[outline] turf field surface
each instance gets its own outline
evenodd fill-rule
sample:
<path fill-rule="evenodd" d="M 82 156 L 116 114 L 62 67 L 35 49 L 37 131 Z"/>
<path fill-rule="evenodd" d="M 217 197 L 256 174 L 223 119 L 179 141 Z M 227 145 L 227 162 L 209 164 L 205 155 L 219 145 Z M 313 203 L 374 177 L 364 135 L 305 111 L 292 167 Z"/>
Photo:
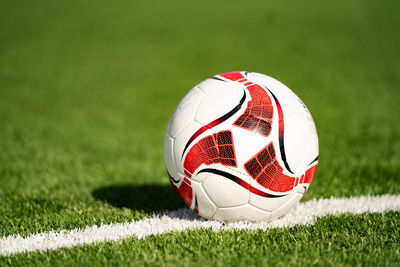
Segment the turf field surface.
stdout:
<path fill-rule="evenodd" d="M 178 1 L 174 2 L 90 1 L 38 2 L 16 1 L 0 3 L 0 186 L 0 236 L 26 235 L 53 230 L 83 228 L 87 226 L 131 221 L 151 216 L 153 211 L 174 210 L 184 207 L 170 186 L 164 169 L 162 145 L 166 124 L 177 103 L 192 86 L 211 75 L 232 70 L 248 70 L 267 74 L 284 82 L 306 103 L 314 118 L 320 139 L 320 161 L 316 177 L 304 199 L 389 194 L 398 194 L 400 177 L 399 70 L 399 4 L 395 1 L 289 1 L 273 2 L 205 1 L 195 4 Z M 399 220 L 397 211 L 381 215 L 349 215 L 319 219 L 313 227 L 301 226 L 290 229 L 269 230 L 265 233 L 257 231 L 231 231 L 215 233 L 206 229 L 151 237 L 140 241 L 132 237 L 119 243 L 110 243 L 59 250 L 47 253 L 32 253 L 0 258 L 2 263 L 25 265 L 31 263 L 57 264 L 79 262 L 83 263 L 178 264 L 262 264 L 271 263 L 381 264 L 394 265 L 399 261 Z"/>
<path fill-rule="evenodd" d="M 379 196 L 374 196 L 343 198 L 335 198 L 312 200 L 300 204 L 283 217 L 269 222 L 248 222 L 244 221 L 232 222 L 220 222 L 213 220 L 208 220 L 200 217 L 187 207 L 173 211 L 163 211 L 155 214 L 150 218 L 145 218 L 141 220 L 134 220 L 130 222 L 112 224 L 97 226 L 89 226 L 84 229 L 78 229 L 44 232 L 30 235 L 24 238 L 19 235 L 0 238 L 0 255 L 7 256 L 19 253 L 37 251 L 45 251 L 99 243 L 104 242 L 120 241 L 127 238 L 135 237 L 139 239 L 143 239 L 153 235 L 159 235 L 171 232 L 180 232 L 188 230 L 201 229 L 211 229 L 217 232 L 233 230 L 260 230 L 265 231 L 275 228 L 282 228 L 293 227 L 297 225 L 314 225 L 316 220 L 320 218 L 332 215 L 337 216 L 344 214 L 383 213 L 394 211 L 400 211 L 400 195 L 381 195 Z"/>

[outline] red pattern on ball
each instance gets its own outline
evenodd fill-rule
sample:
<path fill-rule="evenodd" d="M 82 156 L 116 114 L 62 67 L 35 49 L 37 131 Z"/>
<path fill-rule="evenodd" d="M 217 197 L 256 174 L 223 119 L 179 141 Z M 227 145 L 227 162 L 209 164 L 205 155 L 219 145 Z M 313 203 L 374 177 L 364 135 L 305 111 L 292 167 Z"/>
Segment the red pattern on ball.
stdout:
<path fill-rule="evenodd" d="M 222 131 L 215 134 L 211 135 L 205 137 L 199 141 L 190 149 L 185 158 L 184 163 L 185 173 L 189 178 L 201 164 L 205 164 L 207 165 L 219 163 L 226 166 L 237 166 L 235 152 L 232 135 L 232 131 Z"/>
<path fill-rule="evenodd" d="M 287 175 L 283 173 L 283 169 L 276 158 L 275 150 L 272 141 L 270 143 L 244 164 L 244 168 L 252 178 L 265 188 L 275 192 L 287 192 L 291 190 L 298 185 L 300 179 L 300 184 L 305 183 L 310 184 L 316 172 L 317 164 L 308 169 L 301 177 L 301 179 L 297 177 L 292 177 Z"/>
<path fill-rule="evenodd" d="M 251 100 L 247 104 L 247 106 L 244 112 L 234 123 L 234 125 L 242 128 L 247 130 L 255 132 L 266 137 L 270 135 L 273 115 L 273 107 L 272 102 L 267 92 L 260 85 L 249 82 L 247 80 L 240 72 L 230 72 L 226 73 L 220 74 L 220 76 L 233 81 L 241 82 L 246 87 L 250 94 Z"/>

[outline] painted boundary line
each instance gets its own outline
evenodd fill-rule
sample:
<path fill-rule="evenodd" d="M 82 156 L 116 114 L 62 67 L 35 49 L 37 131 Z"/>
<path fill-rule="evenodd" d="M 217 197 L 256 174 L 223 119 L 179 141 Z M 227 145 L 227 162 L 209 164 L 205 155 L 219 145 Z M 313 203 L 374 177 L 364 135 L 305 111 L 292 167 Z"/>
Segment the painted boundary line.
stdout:
<path fill-rule="evenodd" d="M 398 195 L 367 196 L 344 198 L 336 198 L 313 200 L 301 203 L 287 215 L 280 219 L 267 223 L 236 222 L 223 224 L 215 221 L 208 221 L 201 218 L 196 215 L 190 210 L 186 208 L 173 211 L 168 211 L 156 214 L 152 217 L 136 221 L 97 226 L 89 226 L 84 229 L 79 229 L 44 232 L 45 233 L 34 234 L 24 238 L 20 236 L 9 236 L 0 238 L 0 255 L 8 255 L 25 252 L 53 250 L 65 247 L 67 248 L 87 244 L 91 244 L 109 241 L 117 241 L 129 237 L 135 237 L 142 239 L 150 235 L 157 235 L 174 231 L 183 231 L 188 229 L 209 228 L 215 231 L 234 229 L 258 229 L 265 230 L 270 228 L 291 227 L 298 225 L 312 225 L 316 218 L 331 215 L 337 215 L 345 213 L 357 214 L 364 213 L 382 213 L 390 211 L 400 211 L 400 194 Z"/>

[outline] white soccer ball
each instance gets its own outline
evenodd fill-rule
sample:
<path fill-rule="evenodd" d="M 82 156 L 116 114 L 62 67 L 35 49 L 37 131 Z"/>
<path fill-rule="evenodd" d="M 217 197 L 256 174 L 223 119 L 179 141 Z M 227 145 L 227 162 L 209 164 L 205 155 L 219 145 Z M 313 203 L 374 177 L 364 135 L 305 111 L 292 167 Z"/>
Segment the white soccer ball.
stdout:
<path fill-rule="evenodd" d="M 202 82 L 189 91 L 176 108 L 169 122 L 165 136 L 164 153 L 167 170 L 173 187 L 187 205 L 197 213 L 205 218 L 226 221 L 248 220 L 253 221 L 268 221 L 281 217 L 297 204 L 308 189 L 316 170 L 318 162 L 318 138 L 314 122 L 306 106 L 290 89 L 280 82 L 266 75 L 250 72 L 229 72 L 212 77 Z"/>

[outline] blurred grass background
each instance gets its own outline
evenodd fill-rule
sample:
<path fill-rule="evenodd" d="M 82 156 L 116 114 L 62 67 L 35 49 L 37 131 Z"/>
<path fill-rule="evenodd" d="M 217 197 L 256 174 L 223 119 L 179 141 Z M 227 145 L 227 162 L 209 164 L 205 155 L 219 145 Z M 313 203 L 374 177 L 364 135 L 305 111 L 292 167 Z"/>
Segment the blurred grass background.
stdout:
<path fill-rule="evenodd" d="M 124 221 L 149 215 L 151 210 L 174 209 L 183 205 L 170 187 L 163 163 L 163 135 L 169 118 L 178 102 L 189 89 L 204 79 L 218 73 L 234 70 L 256 71 L 276 78 L 286 84 L 306 103 L 315 120 L 320 140 L 320 162 L 316 177 L 305 198 L 392 193 L 400 192 L 400 99 L 399 2 L 390 0 L 288 1 L 204 1 L 193 3 L 182 1 L 18 1 L 0 1 L 0 235 L 21 234 L 57 229 L 68 229 L 95 224 Z M 130 204 L 137 201 L 144 207 Z"/>

